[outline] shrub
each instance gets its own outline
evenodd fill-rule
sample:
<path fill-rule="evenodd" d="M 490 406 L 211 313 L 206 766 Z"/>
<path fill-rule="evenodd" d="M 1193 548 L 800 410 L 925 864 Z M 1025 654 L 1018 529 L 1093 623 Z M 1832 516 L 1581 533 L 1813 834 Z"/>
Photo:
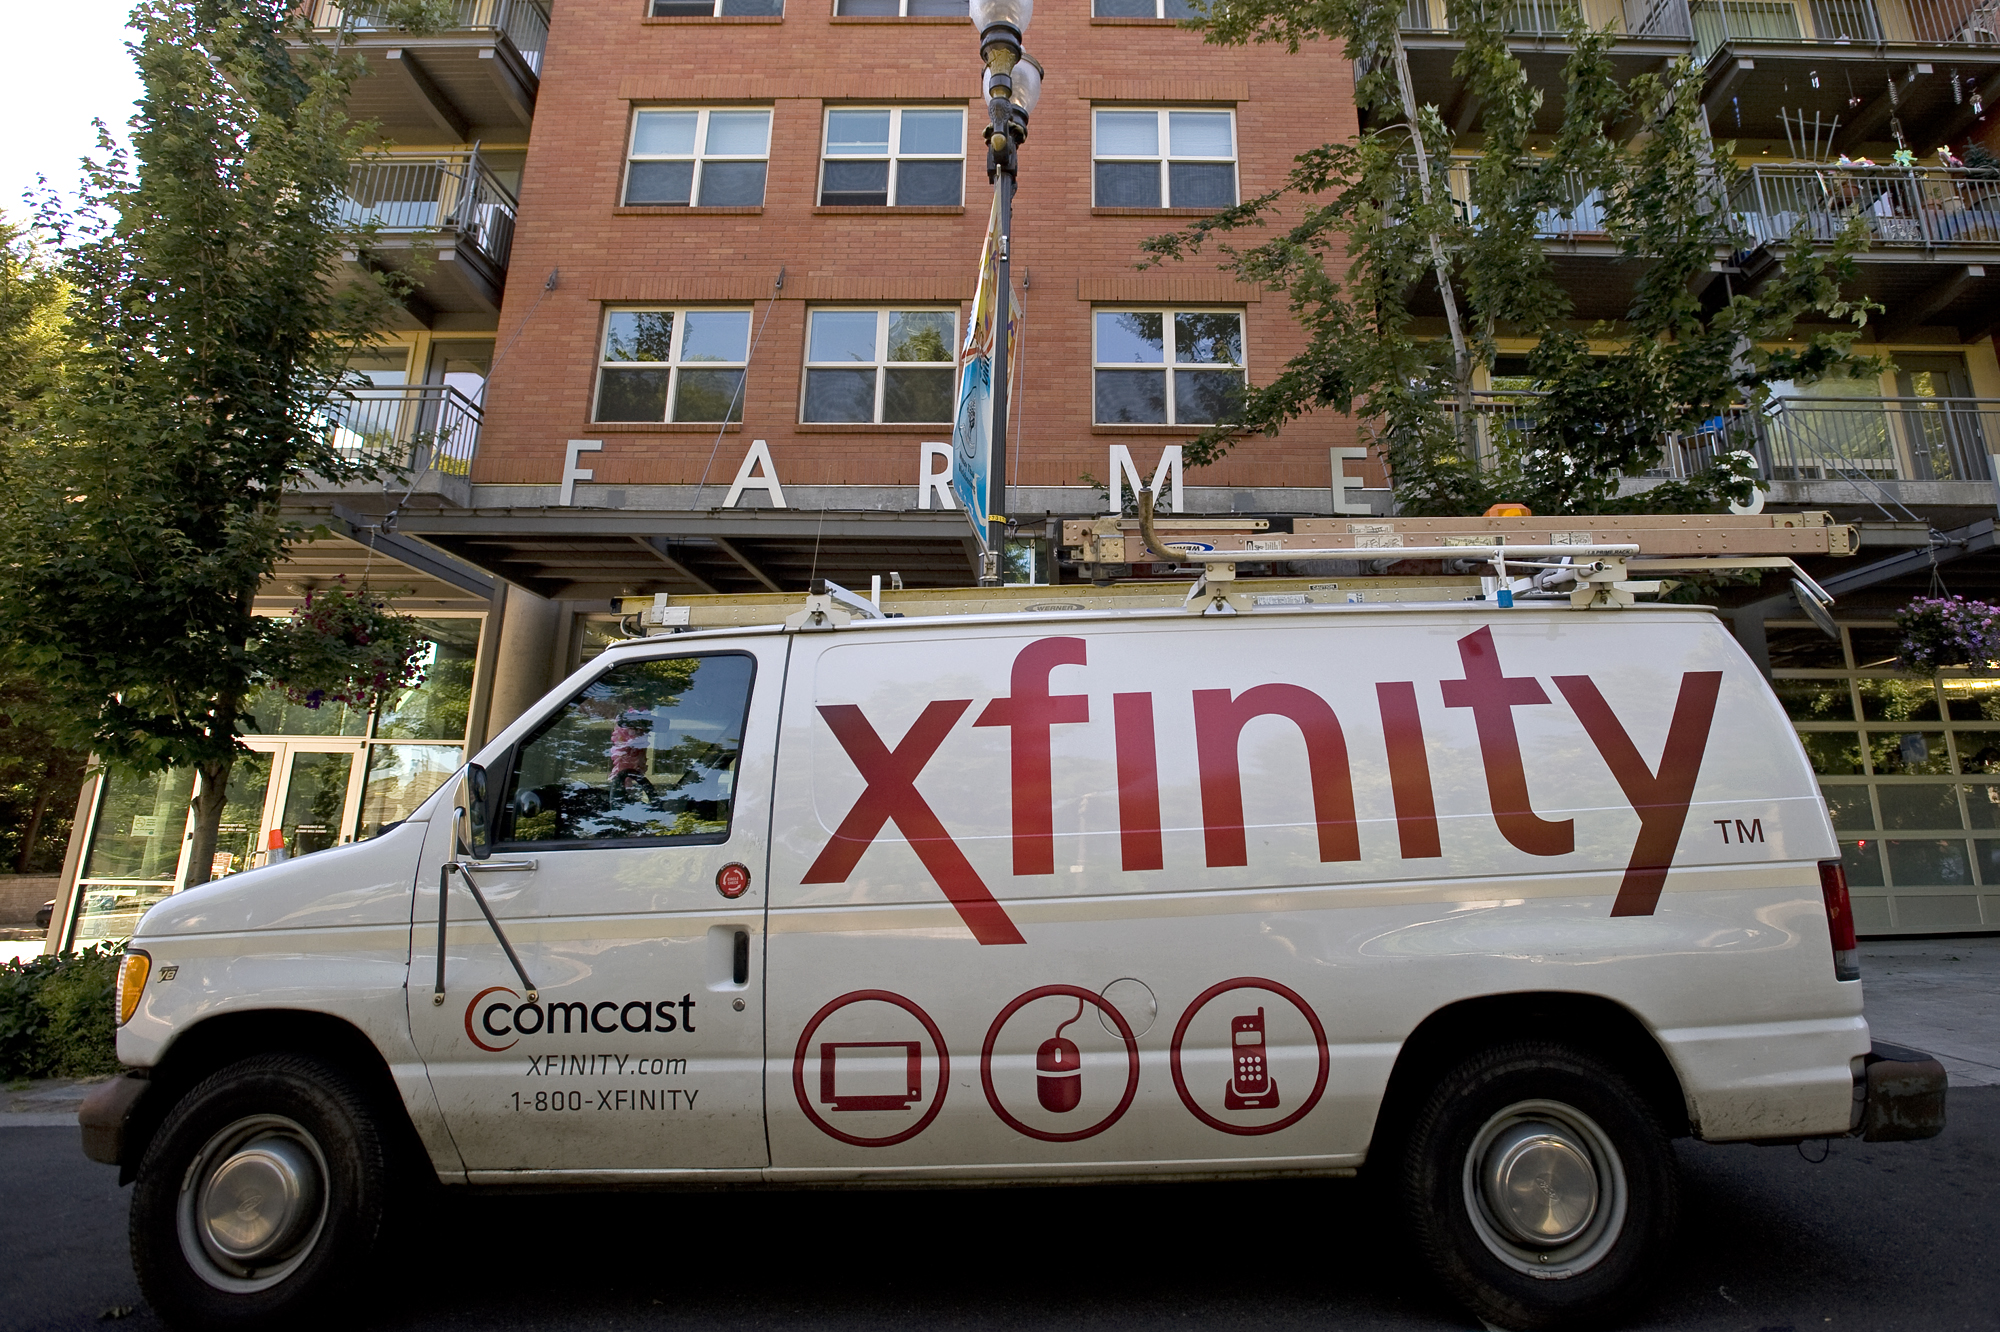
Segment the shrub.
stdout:
<path fill-rule="evenodd" d="M 118 1072 L 113 1008 L 116 974 L 121 951 L 109 945 L 94 945 L 77 952 L 0 963 L 0 1078 L 96 1076 Z"/>

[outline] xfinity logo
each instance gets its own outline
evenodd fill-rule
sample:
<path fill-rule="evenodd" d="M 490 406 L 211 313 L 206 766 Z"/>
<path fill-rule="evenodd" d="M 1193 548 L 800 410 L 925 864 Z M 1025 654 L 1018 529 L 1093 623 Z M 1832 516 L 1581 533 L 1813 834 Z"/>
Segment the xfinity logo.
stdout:
<path fill-rule="evenodd" d="M 1424 729 L 1423 704 L 1468 710 L 1474 722 L 1494 826 L 1507 843 L 1530 855 L 1562 858 L 1576 849 L 1573 819 L 1545 819 L 1531 805 L 1515 710 L 1557 705 L 1536 677 L 1505 674 L 1489 627 L 1458 639 L 1462 678 L 1378 683 L 1375 687 L 1402 860 L 1443 855 Z M 892 748 L 856 704 L 821 705 L 817 711 L 867 784 L 802 878 L 804 884 L 842 884 L 891 821 L 981 944 L 1024 944 L 1025 939 L 915 784 L 975 700 L 932 700 Z M 1328 699 L 1297 683 L 1265 683 L 1239 693 L 1213 688 L 1190 691 L 1206 863 L 1210 868 L 1247 865 L 1246 810 L 1238 747 L 1243 729 L 1254 719 L 1273 715 L 1292 721 L 1303 739 L 1322 863 L 1362 859 L 1347 734 Z M 1722 671 L 1683 672 L 1661 755 L 1647 759 L 1589 675 L 1553 676 L 1554 687 L 1603 759 L 1641 825 L 1611 915 L 1653 914 L 1687 816 L 1717 705 Z M 1054 874 L 1051 727 L 1089 721 L 1089 696 L 1051 693 L 1053 670 L 1087 665 L 1085 639 L 1053 636 L 1026 644 L 1011 664 L 1010 695 L 992 699 L 971 724 L 1010 729 L 1013 873 L 1018 877 Z M 1122 692 L 1112 695 L 1121 863 L 1126 872 L 1164 869 L 1154 693 Z"/>
<path fill-rule="evenodd" d="M 477 1047 L 493 1054 L 512 1048 L 521 1035 L 577 1035 L 695 1031 L 691 1011 L 698 1003 L 687 993 L 680 1000 L 570 1001 L 519 1002 L 520 994 L 506 986 L 492 986 L 479 992 L 468 1004 L 463 1018 L 467 1037 Z M 497 994 L 508 998 L 490 999 Z M 505 1044 L 492 1043 L 505 1038 Z"/>

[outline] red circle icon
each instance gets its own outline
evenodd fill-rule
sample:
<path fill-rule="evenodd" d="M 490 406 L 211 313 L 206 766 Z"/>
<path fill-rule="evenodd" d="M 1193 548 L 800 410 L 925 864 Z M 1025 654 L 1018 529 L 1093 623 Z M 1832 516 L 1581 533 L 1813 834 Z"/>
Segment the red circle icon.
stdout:
<path fill-rule="evenodd" d="M 1140 1058 L 1136 1039 L 1127 1021 L 1117 1008 L 1090 990 L 1073 985 L 1053 984 L 1033 989 L 1015 998 L 1004 1007 L 989 1028 L 981 1051 L 981 1080 L 986 1099 L 998 1117 L 1011 1128 L 1026 1136 L 1046 1142 L 1063 1143 L 1083 1140 L 1103 1132 L 1123 1117 L 1135 1098 L 1140 1076 Z M 1114 1109 L 1097 1123 L 1078 1130 L 1058 1133 L 1035 1128 L 1021 1121 L 1007 1110 L 999 1098 L 992 1077 L 992 1058 L 999 1034 L 1007 1021 L 1028 1004 L 1041 998 L 1065 996 L 1083 1000 L 1095 1006 L 1115 1024 L 1126 1049 L 1128 1061 L 1128 1080 L 1122 1097 Z"/>
<path fill-rule="evenodd" d="M 888 991 L 871 989 L 849 992 L 830 1001 L 815 1013 L 802 1032 L 794 1054 L 792 1078 L 796 1101 L 809 1120 L 828 1136 L 849 1145 L 874 1148 L 893 1146 L 914 1138 L 934 1121 L 943 1105 L 949 1082 L 949 1058 L 942 1033 L 927 1013 L 909 999 Z M 805 1066 L 812 1039 L 825 1020 L 843 1008 L 870 1000 L 892 1004 L 916 1018 L 932 1041 L 938 1059 L 935 1094 L 929 1106 L 914 1124 L 888 1136 L 872 1137 L 851 1134 L 832 1125 L 814 1107 L 808 1095 L 805 1078 Z"/>
<path fill-rule="evenodd" d="M 1170 1067 L 1175 1088 L 1184 1105 L 1198 1120 L 1217 1130 L 1234 1135 L 1251 1136 L 1273 1133 L 1296 1124 L 1315 1107 L 1325 1091 L 1330 1072 L 1330 1054 L 1326 1034 L 1314 1011 L 1295 991 L 1278 982 L 1258 977 L 1241 977 L 1223 981 L 1202 992 L 1185 1010 L 1174 1031 L 1170 1051 Z M 1191 1094 L 1183 1074 L 1182 1055 L 1183 1040 L 1195 1016 L 1214 998 L 1238 989 L 1260 989 L 1282 997 L 1300 1011 L 1312 1029 L 1317 1047 L 1318 1067 L 1316 1081 L 1309 1095 L 1291 1114 L 1265 1125 L 1244 1125 L 1228 1123 L 1205 1110 Z"/>
<path fill-rule="evenodd" d="M 751 884 L 751 874 L 748 867 L 739 862 L 731 862 L 720 869 L 716 876 L 716 886 L 722 896 L 732 900 L 742 897 Z"/>

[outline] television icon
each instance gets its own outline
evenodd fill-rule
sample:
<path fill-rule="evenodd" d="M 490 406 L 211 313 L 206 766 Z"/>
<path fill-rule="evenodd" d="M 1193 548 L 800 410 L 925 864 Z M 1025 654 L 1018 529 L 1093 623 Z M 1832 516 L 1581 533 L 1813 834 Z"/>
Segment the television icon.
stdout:
<path fill-rule="evenodd" d="M 880 1041 L 872 1042 L 827 1042 L 820 1045 L 820 1102 L 835 1111 L 865 1111 L 904 1110 L 921 1100 L 921 1045 L 914 1041 Z"/>

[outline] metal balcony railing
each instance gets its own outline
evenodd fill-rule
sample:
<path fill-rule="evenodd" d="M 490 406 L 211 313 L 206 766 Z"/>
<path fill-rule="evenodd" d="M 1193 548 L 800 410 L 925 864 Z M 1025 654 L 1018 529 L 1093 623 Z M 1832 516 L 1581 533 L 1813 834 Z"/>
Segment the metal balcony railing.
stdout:
<path fill-rule="evenodd" d="M 1761 472 L 1770 480 L 1987 481 L 1994 477 L 1990 449 L 2000 443 L 2000 400 L 1907 397 L 1840 399 L 1787 398 L 1775 400 L 1753 424 Z"/>
<path fill-rule="evenodd" d="M 1693 30 L 1702 62 L 1727 42 L 1878 45 L 1886 43 L 1939 44 L 1992 44 L 2000 41 L 2000 5 L 1993 0 L 1809 0 L 1796 4 L 1788 0 L 1696 0 L 1692 7 Z"/>
<path fill-rule="evenodd" d="M 506 37 L 528 66 L 538 74 L 546 44 L 550 20 L 548 9 L 540 0 L 433 0 L 440 32 L 499 32 Z M 381 6 L 372 6 L 365 0 L 313 0 L 312 25 L 321 30 L 342 29 L 353 32 L 394 31 L 400 26 L 384 17 Z"/>
<path fill-rule="evenodd" d="M 1474 393 L 1471 440 L 1483 465 L 1493 467 L 1504 454 L 1517 457 L 1557 446 L 1553 438 L 1544 435 L 1540 424 L 1542 392 L 1525 390 L 1493 390 Z M 1706 469 L 1720 453 L 1751 448 L 1752 439 L 1742 412 L 1731 412 L 1694 431 L 1669 433 L 1661 440 L 1663 451 L 1659 464 L 1644 475 L 1684 479 Z M 1445 410 L 1455 416 L 1458 409 L 1455 403 L 1444 403 Z"/>
<path fill-rule="evenodd" d="M 1588 27 L 1601 28 L 1610 23 L 1615 31 L 1632 36 L 1689 40 L 1693 32 L 1686 0 L 1480 0 L 1499 5 L 1501 29 L 1508 34 L 1548 38 L 1564 36 L 1579 19 Z M 1405 0 L 1400 26 L 1407 32 L 1447 33 L 1456 29 L 1448 0 Z"/>
<path fill-rule="evenodd" d="M 457 244 L 471 248 L 503 275 L 508 263 L 517 213 L 515 197 L 482 165 L 476 149 L 467 153 L 423 154 L 385 154 L 352 164 L 346 198 L 341 209 L 342 221 L 357 227 L 372 225 L 378 237 L 405 239 L 419 234 L 455 230 Z"/>
<path fill-rule="evenodd" d="M 1830 240 L 1856 218 L 1864 219 L 1872 248 L 1897 247 L 2000 249 L 2000 180 L 1963 169 L 1794 165 L 1774 167 L 1756 166 L 1747 169 L 1732 194 L 1731 209 L 1759 244 L 1784 241 L 1802 224 L 1812 240 Z"/>
<path fill-rule="evenodd" d="M 1537 235 L 1551 239 L 1575 239 L 1605 240 L 1607 231 L 1606 210 L 1601 189 L 1585 189 L 1578 173 L 1567 173 L 1565 193 L 1568 206 L 1546 209 L 1536 216 Z M 1477 158 L 1460 155 L 1452 158 L 1446 170 L 1446 185 L 1458 216 L 1468 222 L 1478 218 L 1478 206 L 1472 202 L 1473 171 Z"/>
<path fill-rule="evenodd" d="M 1741 408 L 1719 415 L 1698 429 L 1665 435 L 1661 460 L 1644 475 L 1682 480 L 1705 470 L 1723 453 L 1748 450 L 1756 460 L 1758 475 L 1770 481 L 1991 481 L 1995 473 L 1989 450 L 2000 445 L 2000 400 L 1927 398 L 1793 398 L 1775 399 L 1759 414 Z M 1516 457 L 1556 445 L 1540 431 L 1540 392 L 1491 391 L 1474 394 L 1472 441 L 1483 464 L 1492 467 L 1504 454 Z"/>
<path fill-rule="evenodd" d="M 348 388 L 325 411 L 325 424 L 333 446 L 343 459 L 403 469 L 412 476 L 432 472 L 462 476 L 469 474 L 481 424 L 481 407 L 447 384 Z"/>

